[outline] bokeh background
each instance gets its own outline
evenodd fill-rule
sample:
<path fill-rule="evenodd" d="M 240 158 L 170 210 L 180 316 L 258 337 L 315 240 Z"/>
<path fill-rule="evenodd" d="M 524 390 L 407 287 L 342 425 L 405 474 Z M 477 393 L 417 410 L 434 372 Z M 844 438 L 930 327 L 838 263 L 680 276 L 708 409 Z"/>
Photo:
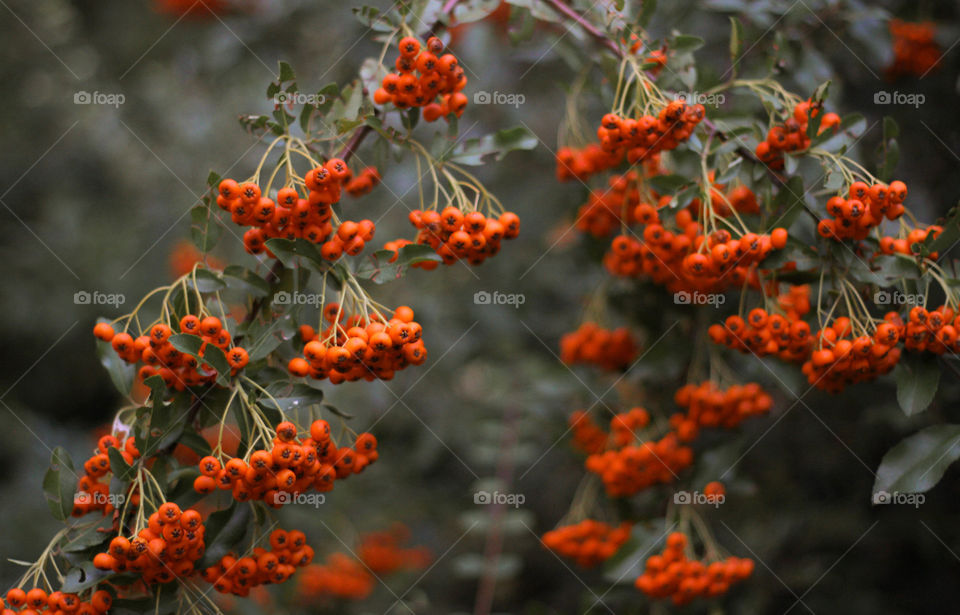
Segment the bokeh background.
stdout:
<path fill-rule="evenodd" d="M 572 570 L 543 548 L 537 537 L 561 519 L 583 474 L 582 462 L 563 437 L 571 410 L 593 407 L 598 414 L 637 403 L 670 405 L 692 343 L 687 324 L 656 341 L 679 314 L 653 287 L 604 287 L 614 297 L 611 323 L 635 325 L 651 351 L 623 381 L 588 369 L 570 371 L 557 360 L 559 337 L 579 324 L 587 299 L 607 278 L 598 261 L 604 246 L 569 230 L 586 189 L 555 182 L 553 158 L 566 90 L 593 51 L 590 42 L 556 24 L 531 25 L 521 9 L 506 7 L 493 18 L 456 30 L 452 44 L 471 78 L 467 94 L 482 91 L 524 95 L 523 105 L 470 105 L 459 125 L 472 136 L 523 124 L 541 141 L 533 152 L 515 152 L 479 175 L 524 222 L 521 237 L 480 268 L 446 267 L 372 290 L 384 304 L 411 304 L 423 325 L 431 360 L 388 383 L 347 384 L 330 393 L 335 404 L 352 413 L 357 432 L 375 423 L 382 457 L 367 473 L 338 488 L 321 508 L 285 511 L 292 523 L 303 524 L 317 553 L 346 549 L 358 534 L 402 522 L 435 556 L 434 568 L 386 577 L 365 602 L 306 603 L 280 591 L 279 609 L 357 613 L 404 612 L 400 599 L 414 612 L 647 613 L 650 607 L 630 585 L 615 583 L 632 562 L 613 572 Z M 271 112 L 264 94 L 280 59 L 292 64 L 305 91 L 353 79 L 362 61 L 380 50 L 344 1 L 254 0 L 213 13 L 198 7 L 186 16 L 145 0 L 106 3 L 87 0 L 3 0 L 0 4 L 0 135 L 0 254 L 4 283 L 0 299 L 0 586 L 9 587 L 20 572 L 7 558 L 33 560 L 59 525 L 48 514 L 40 484 L 52 447 L 63 444 L 77 459 L 88 452 L 120 401 L 95 356 L 91 328 L 97 316 L 117 317 L 153 287 L 172 279 L 172 257 L 189 232 L 189 209 L 198 201 L 210 169 L 242 178 L 251 172 L 263 149 L 237 123 L 238 114 Z M 855 387 L 837 398 L 813 391 L 798 405 L 790 391 L 805 390 L 797 372 L 730 357 L 740 375 L 763 383 L 778 401 L 772 415 L 721 437 L 696 470 L 703 478 L 746 453 L 728 480 L 728 502 L 708 518 L 720 542 L 734 554 L 758 559 L 757 572 L 725 600 L 727 612 L 949 612 L 959 600 L 960 534 L 957 521 L 960 473 L 951 468 L 920 509 L 870 506 L 873 472 L 887 448 L 925 424 L 956 419 L 957 378 L 945 373 L 937 403 L 922 416 L 907 419 L 897 407 L 889 381 Z M 803 93 L 832 78 L 830 106 L 839 112 L 860 111 L 870 127 L 856 153 L 873 163 L 882 115 L 894 116 L 901 127 L 899 177 L 910 185 L 909 205 L 931 223 L 960 197 L 960 136 L 957 119 L 960 26 L 955 2 L 914 2 L 687 0 L 662 4 L 649 30 L 656 38 L 676 30 L 704 37 L 697 64 L 706 82 L 727 70 L 729 16 L 737 16 L 746 28 L 745 73 L 779 53 L 778 73 L 787 85 Z M 928 75 L 890 82 L 884 72 L 892 57 L 887 21 L 893 16 L 935 21 L 942 57 Z M 401 161 L 384 171 L 385 186 L 348 205 L 361 217 L 378 218 L 378 239 L 411 234 L 405 212 L 415 206 L 414 169 Z M 474 505 L 477 489 L 523 494 L 525 503 L 517 509 Z M 476 305 L 474 292 L 523 293 L 522 307 Z M 125 306 L 77 304 L 77 291 L 123 294 Z M 924 94 L 920 106 L 876 104 L 879 91 Z M 215 256 L 255 264 L 227 232 Z M 588 93 L 579 111 L 594 125 L 609 100 Z M 122 105 L 78 104 L 82 92 L 123 96 Z M 663 492 L 638 506 L 653 518 L 663 515 Z M 589 90 L 607 87 L 593 71 Z M 596 509 L 614 512 L 616 507 L 599 499 Z"/>

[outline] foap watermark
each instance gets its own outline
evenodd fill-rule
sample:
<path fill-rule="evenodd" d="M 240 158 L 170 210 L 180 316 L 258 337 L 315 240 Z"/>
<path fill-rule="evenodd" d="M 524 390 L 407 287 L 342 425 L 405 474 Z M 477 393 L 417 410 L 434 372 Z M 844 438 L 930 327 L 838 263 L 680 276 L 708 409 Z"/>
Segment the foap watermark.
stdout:
<path fill-rule="evenodd" d="M 325 494 L 321 493 L 291 493 L 283 491 L 277 491 L 273 497 L 273 503 L 277 505 L 288 505 L 292 504 L 313 506 L 314 508 L 318 508 L 325 503 Z"/>
<path fill-rule="evenodd" d="M 73 300 L 76 305 L 106 305 L 118 307 L 124 304 L 126 300 L 125 295 L 121 293 L 105 293 L 98 291 L 91 291 L 82 290 L 75 293 Z"/>
<path fill-rule="evenodd" d="M 525 503 L 525 498 L 524 494 L 504 493 L 497 491 L 492 492 L 481 490 L 474 493 L 474 504 L 479 505 L 506 505 L 518 508 Z"/>
<path fill-rule="evenodd" d="M 278 305 L 298 305 L 321 306 L 323 299 L 322 294 L 281 291 L 275 294 L 273 298 L 273 304 Z"/>
<path fill-rule="evenodd" d="M 474 303 L 477 305 L 509 305 L 518 308 L 525 303 L 525 294 L 513 294 L 501 293 L 498 291 L 491 292 L 485 291 L 477 291 L 474 295 Z"/>
<path fill-rule="evenodd" d="M 699 104 L 705 107 L 712 107 L 716 108 L 722 106 L 726 100 L 725 94 L 721 93 L 685 92 L 677 93 L 677 98 L 684 101 L 687 105 L 694 105 Z"/>
<path fill-rule="evenodd" d="M 725 502 L 725 494 L 708 494 L 697 491 L 690 492 L 686 491 L 679 491 L 674 494 L 674 504 L 679 505 L 711 505 L 717 508 Z"/>
<path fill-rule="evenodd" d="M 122 494 L 105 493 L 98 491 L 91 492 L 83 491 L 75 493 L 73 501 L 76 506 L 105 506 L 110 505 L 116 508 L 122 506 L 126 500 L 126 496 Z"/>
<path fill-rule="evenodd" d="M 491 92 L 483 91 L 479 91 L 474 94 L 474 104 L 481 105 L 509 105 L 518 108 L 525 103 L 525 95 L 516 93 L 504 93 L 497 91 Z"/>
<path fill-rule="evenodd" d="M 922 305 L 926 302 L 924 295 L 920 293 L 904 293 L 897 290 L 891 291 L 879 290 L 874 293 L 874 303 L 877 305 Z"/>
<path fill-rule="evenodd" d="M 901 492 L 897 491 L 889 492 L 881 490 L 873 493 L 872 502 L 875 505 L 906 505 L 918 508 L 925 503 L 925 494 L 921 493 Z"/>
<path fill-rule="evenodd" d="M 699 291 L 679 291 L 674 294 L 674 303 L 678 305 L 710 305 L 718 307 L 724 304 L 726 298 L 724 294 L 718 293 L 703 293 Z"/>
<path fill-rule="evenodd" d="M 74 93 L 73 102 L 78 105 L 105 105 L 117 107 L 125 103 L 125 95 L 121 93 L 111 93 L 95 91 L 89 92 L 80 90 Z"/>
<path fill-rule="evenodd" d="M 325 104 L 326 100 L 325 96 L 321 94 L 313 94 L 301 92 L 279 92 L 274 96 L 273 101 L 275 105 L 302 105 L 319 106 Z"/>
<path fill-rule="evenodd" d="M 923 93 L 905 93 L 897 91 L 890 92 L 882 90 L 874 93 L 874 104 L 879 105 L 904 105 L 913 106 L 917 108 L 925 103 L 926 97 Z"/>

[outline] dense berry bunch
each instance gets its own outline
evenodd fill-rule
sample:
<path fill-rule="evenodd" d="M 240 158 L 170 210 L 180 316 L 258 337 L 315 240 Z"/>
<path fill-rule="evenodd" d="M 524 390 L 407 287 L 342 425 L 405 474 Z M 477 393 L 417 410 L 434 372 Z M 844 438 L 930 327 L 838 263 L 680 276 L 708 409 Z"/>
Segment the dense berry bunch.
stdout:
<path fill-rule="evenodd" d="M 378 313 L 374 317 L 346 316 L 338 303 L 324 305 L 324 317 L 331 325 L 319 333 L 307 325 L 301 327 L 300 334 L 304 342 L 303 357 L 296 357 L 288 363 L 288 371 L 295 376 L 329 380 L 333 384 L 357 380 L 392 379 L 395 373 L 411 365 L 420 365 L 426 360 L 427 351 L 422 340 L 422 328 L 414 319 L 413 309 L 405 306 L 398 307 L 389 321 Z"/>
<path fill-rule="evenodd" d="M 893 79 L 903 76 L 910 75 L 922 77 L 936 66 L 941 57 L 941 50 L 935 39 L 935 25 L 931 22 L 912 23 L 897 19 L 891 19 L 888 25 L 889 31 L 893 40 L 893 62 L 887 69 L 887 77 Z"/>
<path fill-rule="evenodd" d="M 849 385 L 871 380 L 892 370 L 899 361 L 901 350 L 895 346 L 900 337 L 897 323 L 889 322 L 878 325 L 873 336 L 863 333 L 855 335 L 853 324 L 848 317 L 840 317 L 816 334 L 817 348 L 802 365 L 802 370 L 811 385 L 836 394 Z M 892 312 L 888 318 L 899 320 L 898 314 Z"/>
<path fill-rule="evenodd" d="M 616 527 L 599 521 L 588 519 L 575 524 L 559 527 L 544 534 L 541 540 L 546 547 L 562 556 L 575 560 L 578 565 L 585 568 L 590 568 L 612 557 L 616 552 L 630 537 L 631 524 L 625 521 Z"/>
<path fill-rule="evenodd" d="M 245 250 L 252 254 L 265 254 L 273 256 L 264 244 L 269 238 L 304 239 L 321 246 L 321 256 L 334 262 L 344 254 L 356 255 L 363 251 L 366 243 L 372 240 L 375 232 L 375 225 L 371 220 L 351 221 L 337 221 L 331 206 L 340 201 L 343 184 L 349 182 L 352 174 L 344 160 L 332 158 L 323 165 L 310 170 L 303 179 L 308 192 L 307 198 L 303 198 L 295 187 L 288 186 L 277 190 L 274 200 L 264 196 L 259 185 L 250 181 L 239 184 L 234 179 L 223 179 L 219 185 L 218 206 L 231 214 L 232 221 L 241 226 L 251 226 L 243 235 Z M 369 176 L 360 175 L 369 181 Z"/>
<path fill-rule="evenodd" d="M 622 160 L 622 153 L 605 151 L 599 144 L 593 143 L 581 148 L 563 147 L 558 150 L 556 157 L 556 176 L 559 181 L 567 181 L 575 178 L 581 181 L 585 181 L 593 175 L 616 167 Z M 659 164 L 659 156 L 651 155 L 644 163 L 655 161 Z"/>
<path fill-rule="evenodd" d="M 415 243 L 428 245 L 434 249 L 446 265 L 451 265 L 460 260 L 465 260 L 473 265 L 480 265 L 488 258 L 498 254 L 502 239 L 513 239 L 518 236 L 520 228 L 520 218 L 512 212 L 504 212 L 497 218 L 485 216 L 480 210 L 464 213 L 456 207 L 450 206 L 439 212 L 432 210 L 414 210 L 409 215 L 409 220 L 419 230 Z M 425 261 L 419 264 L 422 268 L 431 269 L 437 266 L 436 261 Z"/>
<path fill-rule="evenodd" d="M 755 149 L 756 157 L 773 169 L 780 170 L 784 168 L 784 153 L 804 150 L 809 147 L 811 140 L 807 133 L 809 120 L 822 112 L 821 105 L 805 101 L 794 106 L 793 116 L 780 125 L 773 126 L 768 132 L 765 140 L 760 142 Z M 830 129 L 834 129 L 840 125 L 840 117 L 834 113 L 825 113 L 820 122 L 818 134 Z"/>
<path fill-rule="evenodd" d="M 709 327 L 708 334 L 714 342 L 742 352 L 747 352 L 760 356 L 776 355 L 783 360 L 791 362 L 801 362 L 807 359 L 813 346 L 813 340 L 809 324 L 800 319 L 800 314 L 770 314 L 762 308 L 755 308 L 749 312 L 746 321 L 738 315 L 729 316 L 723 324 L 714 324 Z"/>
<path fill-rule="evenodd" d="M 366 167 L 357 176 L 351 176 L 349 180 L 344 184 L 344 190 L 353 197 L 358 197 L 369 193 L 380 183 L 381 177 L 376 167 Z"/>
<path fill-rule="evenodd" d="M 588 454 L 592 454 L 602 452 L 606 447 L 610 435 L 596 424 L 596 423 L 588 413 L 582 410 L 572 412 L 568 420 L 569 425 L 573 433 L 573 443 L 576 448 Z"/>
<path fill-rule="evenodd" d="M 753 573 L 754 565 L 753 560 L 733 557 L 709 563 L 688 558 L 685 551 L 688 544 L 687 535 L 676 531 L 667 537 L 666 547 L 662 553 L 648 558 L 645 565 L 645 572 L 636 579 L 635 586 L 650 598 L 671 598 L 676 605 L 683 605 L 699 597 L 718 597 L 726 593 L 732 585 L 748 578 Z"/>
<path fill-rule="evenodd" d="M 866 238 L 870 230 L 879 225 L 885 219 L 893 220 L 902 216 L 905 210 L 903 203 L 907 195 L 907 187 L 902 181 L 894 181 L 889 186 L 879 183 L 869 185 L 860 180 L 850 185 L 846 198 L 838 195 L 830 198 L 826 205 L 827 212 L 832 218 L 819 221 L 817 229 L 819 234 L 824 237 L 838 239 L 854 239 L 861 240 Z"/>
<path fill-rule="evenodd" d="M 344 553 L 336 552 L 328 556 L 324 564 L 316 564 L 306 567 L 298 576 L 298 591 L 303 599 L 315 599 L 327 597 L 356 600 L 364 599 L 372 592 L 376 579 L 366 568 L 363 563 Z"/>
<path fill-rule="evenodd" d="M 306 542 L 305 534 L 298 530 L 287 531 L 277 528 L 269 536 L 270 550 L 258 546 L 253 550 L 252 555 L 238 558 L 232 553 L 224 556 L 215 564 L 205 569 L 202 574 L 203 578 L 210 583 L 217 592 L 245 596 L 254 588 L 266 584 L 276 584 L 283 583 L 291 577 L 297 567 L 305 567 L 312 562 L 314 551 Z"/>
<path fill-rule="evenodd" d="M 564 335 L 560 342 L 560 357 L 563 362 L 569 365 L 581 363 L 596 365 L 607 370 L 621 370 L 631 365 L 638 354 L 638 346 L 629 330 L 624 327 L 613 330 L 605 329 L 592 322 L 585 322 L 575 331 Z"/>
<path fill-rule="evenodd" d="M 102 589 L 93 591 L 88 600 L 82 600 L 77 594 L 58 591 L 50 593 L 40 587 L 36 587 L 26 590 L 18 587 L 10 589 L 5 596 L 5 604 L 1 600 L 2 615 L 39 615 L 43 614 L 52 615 L 105 615 L 109 610 L 113 602 L 113 598 L 110 592 Z"/>
<path fill-rule="evenodd" d="M 747 418 L 764 414 L 771 410 L 773 399 L 756 383 L 748 383 L 744 385 L 735 385 L 723 390 L 710 380 L 697 385 L 689 384 L 682 387 L 675 393 L 674 400 L 677 405 L 686 409 L 685 413 L 674 414 L 670 420 L 681 441 L 691 441 L 696 438 L 699 428 L 734 428 Z"/>
<path fill-rule="evenodd" d="M 703 228 L 685 208 L 673 217 L 678 230 L 674 232 L 665 227 L 656 208 L 646 202 L 636 207 L 635 217 L 644 227 L 641 239 L 623 234 L 614 239 L 603 261 L 607 270 L 615 275 L 629 277 L 649 276 L 655 283 L 664 285 L 672 292 L 720 292 L 732 286 L 740 286 L 745 283 L 760 286 L 754 266 L 776 249 L 781 249 L 786 245 L 788 232 L 782 228 L 776 228 L 770 234 L 746 233 L 738 238 L 733 238 L 728 230 L 721 229 L 704 236 Z"/>
<path fill-rule="evenodd" d="M 944 229 L 938 225 L 931 225 L 924 228 L 916 228 L 908 232 L 905 237 L 885 236 L 880 238 L 879 245 L 880 252 L 884 254 L 892 254 L 897 253 L 911 256 L 915 256 L 920 253 L 918 244 L 923 244 L 929 238 L 936 239 Z M 939 255 L 937 251 L 928 253 L 927 258 L 936 261 Z"/>
<path fill-rule="evenodd" d="M 173 332 L 171 327 L 163 323 L 154 324 L 147 334 L 134 338 L 126 332 L 115 333 L 113 327 L 105 323 L 98 323 L 94 328 L 94 335 L 102 341 L 110 343 L 120 358 L 131 364 L 143 362 L 137 374 L 143 380 L 158 374 L 168 387 L 181 391 L 188 387 L 214 383 L 218 375 L 209 365 L 199 362 L 194 356 L 177 350 L 169 340 Z M 204 340 L 199 353 L 202 358 L 208 345 L 214 346 L 223 351 L 234 375 L 246 366 L 249 360 L 247 350 L 232 344 L 232 337 L 219 318 L 212 316 L 201 318 L 195 315 L 187 315 L 180 320 L 179 327 L 181 333 L 200 336 Z"/>
<path fill-rule="evenodd" d="M 204 552 L 204 527 L 201 513 L 192 509 L 182 511 L 174 502 L 165 502 L 149 518 L 147 527 L 139 531 L 136 537 L 128 539 L 120 535 L 112 539 L 106 552 L 97 554 L 93 560 L 94 566 L 101 570 L 139 573 L 147 584 L 166 583 L 180 577 L 189 577 L 195 572 L 194 565 Z"/>
<path fill-rule="evenodd" d="M 461 92 L 467 83 L 467 78 L 456 57 L 450 53 L 443 54 L 444 45 L 438 37 L 431 37 L 427 40 L 426 49 L 421 49 L 421 42 L 414 37 L 406 36 L 399 41 L 399 53 L 395 65 L 397 72 L 388 74 L 373 95 L 374 102 L 379 105 L 391 103 L 398 108 L 423 107 L 423 118 L 429 123 L 453 113 L 457 118 L 461 116 L 468 102 L 467 97 Z"/>
<path fill-rule="evenodd" d="M 230 490 L 236 501 L 260 500 L 277 509 L 292 501 L 294 497 L 312 488 L 319 492 L 326 492 L 333 489 L 335 481 L 363 471 L 367 465 L 376 461 L 378 457 L 376 437 L 368 433 L 360 434 L 352 447 L 338 447 L 332 437 L 329 424 L 324 420 L 317 420 L 310 425 L 310 436 L 300 441 L 297 428 L 292 422 L 285 421 L 277 425 L 275 438 L 271 450 L 257 450 L 251 454 L 248 461 L 234 457 L 222 465 L 218 458 L 211 456 L 204 457 L 199 464 L 201 475 L 195 479 L 194 488 L 199 493 L 209 493 L 217 489 Z"/>
<path fill-rule="evenodd" d="M 630 445 L 617 450 L 609 450 L 588 456 L 585 469 L 600 476 L 606 488 L 607 493 L 612 497 L 620 497 L 629 496 L 655 484 L 664 484 L 672 482 L 677 479 L 677 473 L 690 466 L 693 460 L 693 450 L 680 443 L 676 433 L 670 432 L 660 439 L 648 441 L 638 445 Z"/>
<path fill-rule="evenodd" d="M 112 503 L 109 482 L 102 482 L 99 480 L 111 472 L 111 464 L 109 456 L 109 449 L 118 449 L 126 464 L 131 465 L 140 455 L 140 451 L 136 447 L 134 437 L 128 437 L 121 448 L 121 442 L 112 435 L 104 435 L 99 439 L 97 452 L 84 463 L 85 475 L 79 479 L 73 507 L 72 516 L 79 517 L 91 512 L 99 510 L 105 515 L 112 513 L 115 508 Z M 135 506 L 139 504 L 140 498 L 139 493 L 132 493 L 130 503 Z"/>
<path fill-rule="evenodd" d="M 947 306 L 942 306 L 930 311 L 920 305 L 910 309 L 906 323 L 895 313 L 888 314 L 885 318 L 886 324 L 896 327 L 898 339 L 903 340 L 905 348 L 912 351 L 926 351 L 936 354 L 955 353 L 960 352 L 960 342 L 957 337 L 960 332 L 960 318 L 953 309 Z M 877 334 L 889 345 L 894 338 L 893 332 L 885 328 L 883 332 Z M 880 324 L 878 331 L 885 326 Z"/>
<path fill-rule="evenodd" d="M 612 442 L 615 447 L 620 448 L 635 443 L 639 438 L 638 433 L 646 427 L 650 422 L 650 415 L 644 408 L 638 407 L 634 407 L 628 411 L 616 414 L 611 420 L 610 425 Z"/>
<path fill-rule="evenodd" d="M 378 575 L 389 574 L 402 569 L 422 569 L 429 565 L 432 555 L 428 549 L 422 546 L 408 547 L 403 546 L 410 538 L 410 530 L 403 524 L 397 523 L 387 530 L 367 533 L 360 536 L 360 543 L 356 550 L 357 556 L 369 570 Z"/>
<path fill-rule="evenodd" d="M 682 142 L 688 139 L 698 124 L 704 119 L 705 113 L 703 104 L 688 105 L 684 100 L 673 100 L 661 108 L 657 116 L 645 115 L 638 118 L 623 118 L 613 112 L 604 115 L 597 133 L 601 148 L 607 152 L 615 153 L 619 160 L 625 156 L 630 165 L 663 151 L 673 150 Z"/>

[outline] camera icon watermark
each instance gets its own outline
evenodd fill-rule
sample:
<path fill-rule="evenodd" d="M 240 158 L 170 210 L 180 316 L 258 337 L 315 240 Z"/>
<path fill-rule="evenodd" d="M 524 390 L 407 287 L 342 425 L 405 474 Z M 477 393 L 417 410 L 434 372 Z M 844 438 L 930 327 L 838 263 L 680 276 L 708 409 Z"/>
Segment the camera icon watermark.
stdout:
<path fill-rule="evenodd" d="M 473 499 L 475 505 L 503 505 L 512 506 L 517 509 L 525 503 L 525 497 L 523 494 L 503 493 L 496 491 L 490 492 L 481 490 L 474 493 Z"/>
<path fill-rule="evenodd" d="M 74 104 L 81 105 L 102 105 L 113 106 L 116 108 L 125 103 L 125 95 L 121 93 L 109 93 L 96 91 L 90 92 L 81 90 L 74 93 L 73 100 Z"/>
<path fill-rule="evenodd" d="M 708 494 L 697 491 L 690 492 L 688 491 L 679 491 L 674 494 L 674 505 L 710 505 L 717 508 L 725 502 L 725 494 Z"/>
<path fill-rule="evenodd" d="M 511 294 L 501 293 L 497 291 L 492 292 L 484 291 L 477 291 L 474 295 L 474 303 L 477 305 L 509 305 L 518 308 L 525 303 L 525 294 Z"/>
<path fill-rule="evenodd" d="M 925 503 L 925 494 L 921 493 L 897 492 L 899 491 L 889 492 L 881 490 L 873 493 L 872 498 L 873 505 L 903 505 L 912 506 L 918 508 Z"/>
<path fill-rule="evenodd" d="M 684 92 L 683 92 L 677 94 L 677 99 L 683 101 L 689 105 L 695 105 L 699 104 L 705 107 L 712 107 L 717 108 L 725 104 L 726 98 L 725 94 L 721 93 Z"/>
<path fill-rule="evenodd" d="M 126 300 L 125 295 L 121 293 L 105 293 L 97 291 L 90 292 L 85 290 L 75 292 L 73 299 L 75 305 L 106 305 L 116 307 L 123 305 Z"/>
<path fill-rule="evenodd" d="M 323 298 L 322 294 L 280 291 L 274 294 L 272 303 L 275 305 L 298 305 L 321 306 Z"/>
<path fill-rule="evenodd" d="M 498 91 L 491 92 L 483 91 L 479 91 L 474 94 L 473 100 L 474 104 L 481 105 L 509 105 L 518 108 L 525 103 L 525 97 L 523 94 L 509 93 L 502 93 Z"/>
<path fill-rule="evenodd" d="M 91 492 L 81 491 L 76 493 L 73 500 L 75 506 L 105 506 L 110 505 L 116 508 L 123 505 L 126 500 L 126 496 L 122 494 L 105 493 L 97 491 Z"/>
<path fill-rule="evenodd" d="M 724 304 L 726 299 L 726 295 L 719 293 L 703 293 L 699 291 L 679 291 L 674 294 L 674 303 L 678 305 L 710 305 L 718 307 Z"/>
<path fill-rule="evenodd" d="M 891 291 L 879 290 L 875 292 L 873 299 L 876 305 L 922 305 L 926 302 L 924 295 L 920 293 L 904 293 L 898 290 Z"/>
<path fill-rule="evenodd" d="M 904 93 L 897 91 L 890 92 L 882 90 L 874 93 L 874 104 L 879 105 L 904 105 L 913 106 L 917 108 L 925 103 L 926 97 L 923 93 Z"/>
<path fill-rule="evenodd" d="M 326 100 L 325 96 L 321 94 L 312 94 L 300 92 L 279 92 L 274 96 L 273 101 L 275 105 L 300 105 L 319 106 L 325 104 Z"/>
<path fill-rule="evenodd" d="M 325 494 L 321 493 L 291 493 L 283 491 L 277 491 L 273 497 L 273 504 L 281 506 L 291 504 L 312 506 L 317 509 L 325 503 Z"/>

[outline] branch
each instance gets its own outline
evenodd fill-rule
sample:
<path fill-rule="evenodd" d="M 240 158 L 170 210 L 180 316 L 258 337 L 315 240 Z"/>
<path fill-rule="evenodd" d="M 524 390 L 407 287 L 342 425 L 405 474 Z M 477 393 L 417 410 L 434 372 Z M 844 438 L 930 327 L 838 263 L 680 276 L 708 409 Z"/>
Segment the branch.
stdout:
<path fill-rule="evenodd" d="M 566 17 L 572 20 L 582 27 L 589 35 L 596 39 L 598 43 L 604 46 L 619 57 L 623 57 L 623 52 L 605 33 L 588 21 L 581 15 L 560 0 L 546 0 L 547 4 L 557 12 Z"/>

